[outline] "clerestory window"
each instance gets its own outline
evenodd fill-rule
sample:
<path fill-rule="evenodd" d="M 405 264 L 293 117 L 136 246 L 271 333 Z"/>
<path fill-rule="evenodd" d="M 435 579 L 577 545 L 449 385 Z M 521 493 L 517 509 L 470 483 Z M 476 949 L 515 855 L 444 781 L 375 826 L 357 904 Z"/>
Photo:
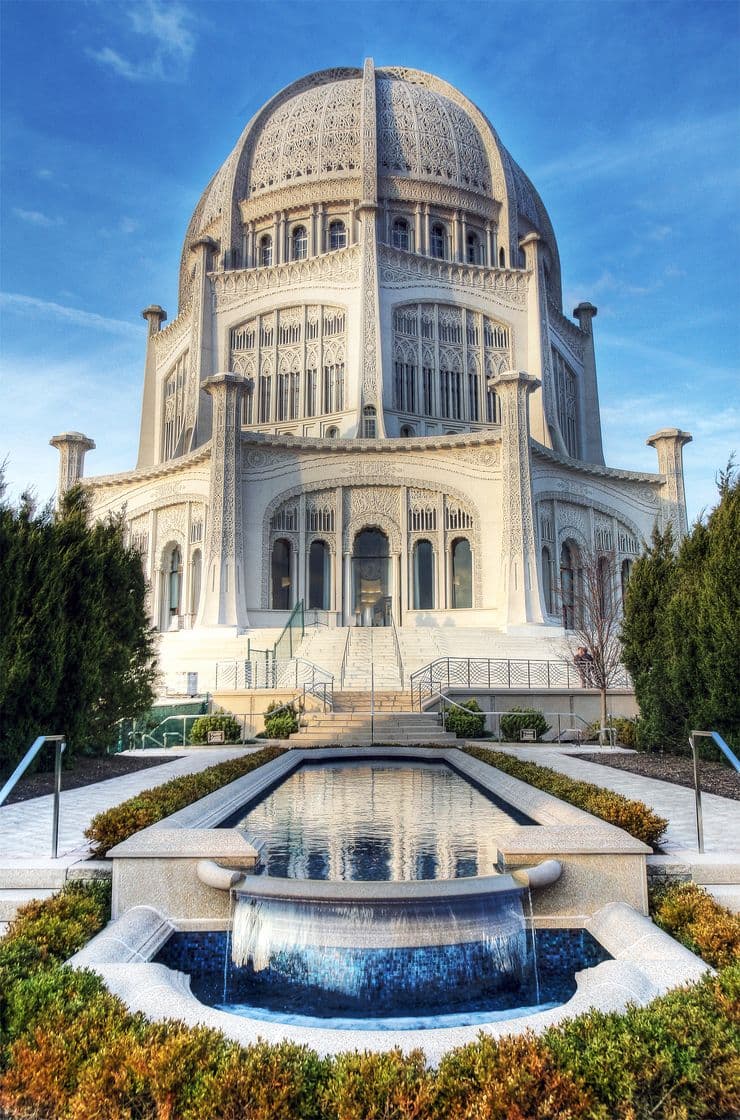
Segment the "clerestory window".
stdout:
<path fill-rule="evenodd" d="M 405 251 L 409 251 L 409 227 L 408 222 L 404 219 L 397 219 L 393 221 L 391 239 L 393 247 Z"/>
<path fill-rule="evenodd" d="M 347 243 L 347 231 L 344 222 L 340 220 L 333 220 L 329 226 L 329 244 L 330 250 L 337 250 L 346 247 Z"/>

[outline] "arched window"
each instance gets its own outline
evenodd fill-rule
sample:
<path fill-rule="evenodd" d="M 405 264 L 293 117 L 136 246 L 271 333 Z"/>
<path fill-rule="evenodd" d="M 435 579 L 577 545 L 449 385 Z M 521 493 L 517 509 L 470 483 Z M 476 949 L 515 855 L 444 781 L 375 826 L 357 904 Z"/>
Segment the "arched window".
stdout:
<path fill-rule="evenodd" d="M 326 431 L 326 436 L 329 438 L 338 438 L 339 434 L 339 430 L 337 427 L 333 426 Z"/>
<path fill-rule="evenodd" d="M 308 248 L 308 237 L 306 228 L 300 224 L 292 230 L 292 258 L 295 260 L 301 260 L 307 258 Z"/>
<path fill-rule="evenodd" d="M 181 612 L 182 570 L 182 555 L 180 549 L 177 545 L 173 545 L 169 553 L 165 558 L 164 569 L 162 576 L 161 621 L 161 629 L 166 632 L 176 621 Z"/>
<path fill-rule="evenodd" d="M 273 545 L 271 563 L 272 609 L 288 610 L 291 605 L 291 545 L 289 541 L 284 539 L 277 539 Z"/>
<path fill-rule="evenodd" d="M 499 267 L 505 268 L 505 251 L 502 246 L 499 251 Z"/>
<path fill-rule="evenodd" d="M 612 595 L 611 580 L 611 566 L 608 559 L 602 556 L 598 561 L 597 572 L 599 600 L 599 606 L 602 619 L 607 618 L 610 611 Z"/>
<path fill-rule="evenodd" d="M 479 264 L 481 259 L 480 246 L 480 240 L 478 234 L 474 232 L 468 232 L 466 239 L 466 262 L 472 264 Z"/>
<path fill-rule="evenodd" d="M 430 233 L 430 256 L 443 259 L 446 257 L 446 231 L 444 225 L 440 223 L 436 223 L 432 225 Z"/>
<path fill-rule="evenodd" d="M 405 251 L 409 251 L 409 227 L 408 222 L 404 219 L 395 219 L 392 226 L 391 242 L 394 247 Z"/>
<path fill-rule="evenodd" d="M 263 235 L 259 242 L 259 262 L 262 267 L 271 266 L 273 261 L 273 254 L 272 237 L 269 235 Z"/>
<path fill-rule="evenodd" d="M 309 551 L 309 576 L 308 580 L 309 588 L 308 602 L 309 608 L 315 609 L 326 610 L 330 609 L 330 575 L 331 571 L 330 558 L 330 551 L 326 542 L 321 540 L 314 540 L 311 544 Z"/>
<path fill-rule="evenodd" d="M 376 410 L 374 406 L 368 405 L 363 408 L 363 438 L 376 438 Z"/>
<path fill-rule="evenodd" d="M 329 244 L 330 250 L 336 250 L 346 247 L 347 243 L 347 232 L 344 222 L 340 220 L 333 220 L 329 226 Z"/>
<path fill-rule="evenodd" d="M 413 550 L 413 609 L 421 610 L 434 609 L 434 557 L 432 545 L 429 540 L 418 540 L 415 544 Z"/>
<path fill-rule="evenodd" d="M 197 616 L 200 600 L 202 572 L 202 555 L 200 549 L 196 549 L 192 555 L 191 568 L 190 611 L 193 616 Z"/>
<path fill-rule="evenodd" d="M 469 541 L 464 538 L 457 538 L 452 542 L 451 551 L 451 568 L 452 574 L 451 603 L 452 609 L 472 608 L 472 555 Z"/>
<path fill-rule="evenodd" d="M 552 613 L 553 609 L 552 596 L 552 580 L 551 557 L 549 547 L 543 546 L 541 552 L 541 567 L 543 596 L 545 608 L 548 613 Z"/>
<path fill-rule="evenodd" d="M 630 577 L 632 565 L 632 562 L 628 559 L 624 559 L 621 566 L 620 576 L 621 578 L 621 587 L 622 605 L 625 601 L 626 592 Z"/>
<path fill-rule="evenodd" d="M 567 629 L 574 629 L 577 619 L 577 573 L 574 552 L 568 544 L 564 543 L 561 548 L 560 565 L 560 591 L 563 625 Z"/>
<path fill-rule="evenodd" d="M 412 426 L 408 425 L 402 425 L 400 431 L 400 438 L 409 438 L 414 436 L 415 432 Z"/>

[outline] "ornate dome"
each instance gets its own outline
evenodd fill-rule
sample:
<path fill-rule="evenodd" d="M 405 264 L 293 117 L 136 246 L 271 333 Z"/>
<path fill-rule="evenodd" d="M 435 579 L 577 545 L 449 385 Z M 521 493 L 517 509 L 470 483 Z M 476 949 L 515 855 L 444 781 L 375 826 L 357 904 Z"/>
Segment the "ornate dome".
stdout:
<path fill-rule="evenodd" d="M 364 152 L 376 151 L 379 196 L 384 197 L 383 182 L 392 182 L 394 198 L 408 191 L 409 199 L 473 208 L 487 217 L 498 217 L 500 244 L 508 244 L 510 260 L 517 260 L 519 238 L 532 230 L 540 233 L 550 248 L 554 274 L 558 274 L 557 246 L 546 210 L 530 181 L 509 154 L 485 116 L 453 86 L 423 71 L 400 68 L 373 68 L 371 62 L 366 69 L 348 68 L 320 71 L 304 77 L 272 97 L 248 124 L 230 155 L 208 185 L 195 210 L 186 235 L 181 270 L 181 303 L 187 298 L 190 274 L 189 249 L 200 236 L 214 236 L 224 257 L 238 251 L 242 238 L 241 204 L 246 204 L 254 217 L 264 199 L 264 213 L 291 206 L 298 190 L 304 204 L 316 183 L 316 201 L 343 197 L 361 201 Z M 362 116 L 371 102 L 376 106 L 371 129 Z M 367 82 L 372 86 L 372 99 L 367 98 Z"/>

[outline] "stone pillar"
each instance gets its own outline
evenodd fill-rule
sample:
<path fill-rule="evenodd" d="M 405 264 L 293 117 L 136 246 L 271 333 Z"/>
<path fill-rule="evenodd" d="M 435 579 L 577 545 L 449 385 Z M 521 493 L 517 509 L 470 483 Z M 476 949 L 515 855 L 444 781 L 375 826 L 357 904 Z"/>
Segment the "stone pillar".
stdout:
<path fill-rule="evenodd" d="M 208 528 L 202 577 L 203 581 L 198 626 L 229 626 L 244 630 L 248 625 L 245 598 L 243 561 L 243 527 L 244 523 L 241 437 L 240 430 L 241 398 L 246 382 L 239 374 L 219 373 L 206 379 L 202 387 L 211 397 L 213 418 L 211 452 Z"/>
<path fill-rule="evenodd" d="M 415 209 L 414 245 L 413 247 L 416 254 L 421 254 L 423 250 L 422 217 L 422 210 L 421 205 L 417 203 Z"/>
<path fill-rule="evenodd" d="M 582 458 L 588 462 L 603 465 L 604 461 L 598 391 L 592 323 L 597 314 L 597 309 L 592 303 L 582 302 L 573 310 L 573 317 L 577 320 L 584 335 L 583 374 L 583 387 L 581 396 L 583 443 L 581 450 Z"/>
<path fill-rule="evenodd" d="M 157 413 L 156 357 L 153 338 L 158 334 L 167 315 L 163 308 L 158 305 L 151 305 L 144 309 L 141 314 L 148 324 L 139 447 L 136 469 L 153 465 L 156 459 L 157 435 L 155 428 Z"/>
<path fill-rule="evenodd" d="M 539 387 L 540 381 L 525 371 L 506 371 L 489 380 L 489 385 L 497 391 L 501 408 L 502 513 L 502 611 L 505 627 L 509 629 L 544 622 L 539 583 L 533 510 L 528 402 L 528 395 Z"/>
<path fill-rule="evenodd" d="M 533 398 L 530 410 L 530 426 L 533 437 L 539 442 L 563 454 L 568 454 L 567 448 L 560 432 L 557 416 L 550 350 L 547 305 L 543 282 L 541 262 L 541 238 L 537 233 L 530 233 L 519 243 L 525 254 L 526 268 L 529 273 L 529 293 L 527 303 L 527 368 L 540 382 L 540 390 Z"/>
<path fill-rule="evenodd" d="M 208 277 L 209 260 L 218 247 L 213 239 L 206 237 L 193 242 L 191 249 L 196 261 L 196 278 L 193 286 L 191 338 L 185 425 L 184 454 L 207 440 L 211 425 L 211 400 L 200 392 L 202 381 L 218 368 L 213 346 L 213 313 L 211 295 L 212 291 Z M 228 348 L 228 332 L 223 332 L 223 345 Z M 228 349 L 222 359 L 224 365 L 228 360 Z"/>
<path fill-rule="evenodd" d="M 660 429 L 645 442 L 655 448 L 658 458 L 658 468 L 664 479 L 661 494 L 661 521 L 664 529 L 669 521 L 672 523 L 675 541 L 677 546 L 688 531 L 683 472 L 682 450 L 684 445 L 692 441 L 691 434 L 676 428 Z"/>
<path fill-rule="evenodd" d="M 54 437 L 49 441 L 51 446 L 56 447 L 59 452 L 59 464 L 56 503 L 58 509 L 65 493 L 84 476 L 84 461 L 87 451 L 96 449 L 95 442 L 79 432 L 64 432 Z"/>

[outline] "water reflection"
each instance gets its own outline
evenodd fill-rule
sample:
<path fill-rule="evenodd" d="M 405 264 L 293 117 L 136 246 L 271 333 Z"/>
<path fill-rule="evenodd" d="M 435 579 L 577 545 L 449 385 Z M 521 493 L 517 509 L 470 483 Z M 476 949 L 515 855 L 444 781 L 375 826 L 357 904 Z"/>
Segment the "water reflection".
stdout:
<path fill-rule="evenodd" d="M 492 801 L 445 764 L 358 760 L 329 764 L 304 764 L 236 823 L 260 850 L 265 874 L 275 877 L 364 881 L 386 880 L 445 879 L 493 873 L 496 856 L 496 834 L 515 823 L 534 823 Z"/>

